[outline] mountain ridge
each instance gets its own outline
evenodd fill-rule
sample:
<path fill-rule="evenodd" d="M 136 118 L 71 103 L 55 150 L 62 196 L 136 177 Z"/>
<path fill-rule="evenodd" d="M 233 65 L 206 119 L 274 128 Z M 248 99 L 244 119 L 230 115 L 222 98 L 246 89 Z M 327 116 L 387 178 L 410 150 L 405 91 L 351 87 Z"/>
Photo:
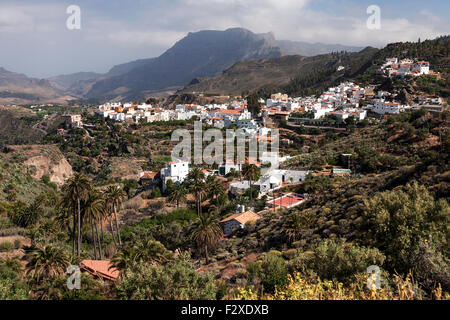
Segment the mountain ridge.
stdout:
<path fill-rule="evenodd" d="M 316 74 L 322 69 L 327 70 L 327 77 L 334 80 L 339 79 L 345 79 L 358 72 L 358 70 L 371 61 L 378 49 L 370 47 L 368 47 L 359 52 L 350 52 L 332 53 L 309 57 L 297 55 L 284 56 L 276 58 L 245 61 L 238 62 L 221 74 L 211 78 L 197 78 L 179 92 L 180 94 L 197 92 L 226 95 L 239 95 L 244 92 L 248 92 L 270 90 L 284 90 L 289 84 L 300 76 L 306 78 Z M 341 65 L 345 67 L 346 71 L 337 71 L 337 68 Z M 359 62 L 354 64 L 352 60 Z M 314 87 L 313 82 L 310 86 Z"/>
<path fill-rule="evenodd" d="M 269 34 L 257 35 L 248 30 L 239 28 L 232 28 L 224 31 L 210 30 L 205 30 L 189 34 L 178 42 L 159 57 L 145 61 L 140 65 L 127 73 L 111 77 L 98 81 L 87 94 L 87 98 L 109 99 L 119 95 L 125 97 L 144 97 L 145 91 L 160 90 L 176 87 L 182 87 L 197 77 L 214 76 L 238 61 L 267 57 L 277 57 L 282 55 L 281 50 L 275 46 L 275 39 Z"/>

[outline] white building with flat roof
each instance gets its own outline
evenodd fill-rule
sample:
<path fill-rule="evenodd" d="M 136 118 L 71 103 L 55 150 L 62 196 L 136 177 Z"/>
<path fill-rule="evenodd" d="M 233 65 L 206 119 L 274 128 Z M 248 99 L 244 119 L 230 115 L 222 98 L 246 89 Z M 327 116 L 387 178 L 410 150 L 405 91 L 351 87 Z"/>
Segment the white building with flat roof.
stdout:
<path fill-rule="evenodd" d="M 384 115 L 385 114 L 399 114 L 404 108 L 405 107 L 399 104 L 400 103 L 392 102 L 388 102 L 381 100 L 377 101 L 376 101 L 374 107 L 373 105 L 372 111 L 378 114 Z"/>
<path fill-rule="evenodd" d="M 161 177 L 163 189 L 163 191 L 165 191 L 167 186 L 167 182 L 170 180 L 174 182 L 176 184 L 181 184 L 187 177 L 189 173 L 189 163 L 184 161 L 175 161 L 169 163 L 167 168 L 163 168 L 161 171 Z"/>

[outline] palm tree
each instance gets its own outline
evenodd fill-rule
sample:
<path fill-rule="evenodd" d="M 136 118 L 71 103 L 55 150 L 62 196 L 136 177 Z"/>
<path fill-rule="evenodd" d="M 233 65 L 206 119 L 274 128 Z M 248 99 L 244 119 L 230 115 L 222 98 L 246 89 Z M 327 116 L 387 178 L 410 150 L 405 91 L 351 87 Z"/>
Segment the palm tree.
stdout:
<path fill-rule="evenodd" d="M 208 193 L 209 197 L 215 200 L 219 197 L 224 193 L 224 189 L 222 185 L 215 176 L 208 176 L 207 180 L 206 181 L 206 185 L 208 189 Z"/>
<path fill-rule="evenodd" d="M 91 228 L 94 246 L 94 256 L 97 260 L 97 249 L 99 254 L 100 259 L 103 259 L 102 246 L 100 238 L 98 232 L 97 224 L 102 220 L 104 210 L 105 210 L 104 200 L 98 192 L 91 192 L 87 200 L 83 202 L 83 210 L 84 216 L 89 223 L 91 224 Z"/>
<path fill-rule="evenodd" d="M 165 248 L 164 245 L 157 241 L 148 239 L 136 243 L 138 244 L 130 246 L 124 248 L 111 259 L 111 265 L 110 269 L 115 268 L 121 272 L 125 271 L 138 265 L 138 264 L 147 263 L 158 264 L 158 265 L 173 261 L 174 257 L 173 253 Z"/>
<path fill-rule="evenodd" d="M 245 164 L 243 168 L 243 172 L 244 176 L 250 183 L 250 199 L 252 202 L 253 198 L 253 193 L 252 186 L 252 182 L 257 180 L 259 177 L 260 173 L 258 167 L 254 164 Z"/>
<path fill-rule="evenodd" d="M 48 245 L 42 249 L 40 248 L 36 249 L 29 253 L 27 258 L 29 261 L 26 266 L 27 270 L 27 274 L 32 274 L 33 278 L 38 282 L 43 279 L 48 279 L 59 274 L 65 273 L 66 269 L 69 264 L 69 260 L 63 249 Z"/>
<path fill-rule="evenodd" d="M 65 193 L 64 198 L 67 202 L 67 206 L 73 208 L 73 255 L 75 255 L 75 225 L 77 225 L 77 254 L 80 258 L 81 250 L 81 222 L 82 217 L 81 214 L 81 201 L 85 201 L 88 197 L 90 190 L 91 192 L 92 186 L 90 180 L 82 174 L 76 173 L 72 178 L 67 181 L 63 188 L 63 192 Z"/>
<path fill-rule="evenodd" d="M 118 220 L 117 217 L 117 211 L 126 196 L 126 194 L 124 190 L 117 186 L 110 186 L 106 192 L 106 196 L 108 200 L 112 205 L 114 217 L 116 231 L 118 239 L 119 245 L 122 245 Z"/>
<path fill-rule="evenodd" d="M 17 273 L 21 272 L 23 270 L 23 266 L 17 257 L 15 258 L 11 258 L 3 260 L 4 259 L 0 259 L 0 268 L 2 267 L 6 267 L 6 269 L 9 269 Z"/>
<path fill-rule="evenodd" d="M 211 211 L 206 214 L 199 216 L 198 220 L 192 235 L 192 239 L 194 240 L 197 245 L 198 249 L 203 250 L 205 254 L 206 264 L 209 264 L 208 248 L 214 248 L 218 240 L 223 236 L 223 232 L 220 226 L 215 212 Z"/>
<path fill-rule="evenodd" d="M 111 232 L 111 234 L 115 247 L 117 247 L 117 243 L 115 233 L 114 234 L 113 219 L 114 207 L 113 202 L 109 199 L 107 190 L 103 194 L 105 201 L 105 210 L 106 210 L 104 219 L 105 218 L 108 222 L 109 219 L 109 224 Z"/>
<path fill-rule="evenodd" d="M 169 195 L 168 197 L 168 201 L 172 203 L 176 203 L 177 207 L 178 210 L 179 208 L 179 204 L 186 201 L 187 190 L 185 188 L 183 184 L 177 186 L 175 186 L 172 191 Z"/>
<path fill-rule="evenodd" d="M 314 217 L 313 213 L 294 213 L 288 217 L 284 226 L 283 227 L 283 231 L 287 238 L 288 242 L 292 243 L 300 239 L 303 233 L 312 225 Z"/>
<path fill-rule="evenodd" d="M 205 176 L 201 169 L 199 168 L 195 168 L 190 171 L 188 175 L 188 179 L 190 187 L 194 194 L 196 200 L 197 210 L 198 216 L 201 216 L 201 212 L 202 196 L 204 195 L 205 191 Z"/>
<path fill-rule="evenodd" d="M 115 268 L 121 272 L 125 271 L 130 268 L 134 267 L 140 260 L 141 259 L 139 250 L 134 246 L 133 246 L 122 250 L 116 254 L 114 256 L 111 260 L 111 265 L 110 269 Z"/>
<path fill-rule="evenodd" d="M 149 239 L 145 239 L 137 244 L 137 249 L 140 254 L 141 261 L 148 263 L 164 264 L 174 259 L 174 255 L 172 251 L 166 249 L 163 244 L 157 241 Z"/>

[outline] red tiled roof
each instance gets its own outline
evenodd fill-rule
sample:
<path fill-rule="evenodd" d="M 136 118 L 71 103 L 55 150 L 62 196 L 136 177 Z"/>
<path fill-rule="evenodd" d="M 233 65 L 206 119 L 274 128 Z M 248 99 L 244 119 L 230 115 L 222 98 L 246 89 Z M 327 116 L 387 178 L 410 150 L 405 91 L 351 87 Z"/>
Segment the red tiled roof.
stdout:
<path fill-rule="evenodd" d="M 83 260 L 81 263 L 81 268 L 90 273 L 96 276 L 110 280 L 114 280 L 113 281 L 117 279 L 119 275 L 119 271 L 117 269 L 113 268 L 110 269 L 111 265 L 109 260 Z"/>
<path fill-rule="evenodd" d="M 268 202 L 269 205 L 273 207 L 290 207 L 301 203 L 304 199 L 304 198 L 298 195 L 293 194 L 289 194 L 289 195 L 284 196 L 281 198 L 273 200 Z"/>
<path fill-rule="evenodd" d="M 233 220 L 235 220 L 242 224 L 244 224 L 250 221 L 258 220 L 261 217 L 252 211 L 248 211 L 243 213 L 238 213 L 231 216 L 221 221 L 220 222 L 220 223 L 224 223 Z"/>
<path fill-rule="evenodd" d="M 221 109 L 217 109 L 210 112 L 215 113 L 226 114 L 235 115 L 240 115 L 241 113 L 242 112 L 235 110 Z"/>

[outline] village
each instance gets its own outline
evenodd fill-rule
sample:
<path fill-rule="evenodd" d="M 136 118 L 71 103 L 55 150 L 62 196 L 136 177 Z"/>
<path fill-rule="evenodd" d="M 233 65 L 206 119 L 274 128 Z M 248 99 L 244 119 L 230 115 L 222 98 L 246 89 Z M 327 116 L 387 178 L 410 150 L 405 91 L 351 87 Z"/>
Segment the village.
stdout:
<path fill-rule="evenodd" d="M 202 105 L 194 104 L 179 104 L 171 109 L 158 108 L 146 103 L 141 104 L 112 102 L 101 105 L 94 112 L 97 117 L 119 122 L 144 123 L 197 120 L 211 127 L 222 129 L 241 129 L 249 139 L 266 137 L 271 133 L 273 121 L 290 121 L 296 123 L 316 123 L 328 118 L 343 124 L 349 121 L 358 122 L 370 120 L 376 121 L 385 115 L 393 115 L 410 110 L 423 108 L 433 112 L 442 111 L 442 99 L 438 97 L 431 99 L 420 99 L 416 105 L 403 105 L 395 100 L 395 95 L 386 91 L 376 91 L 374 86 L 361 87 L 353 82 L 344 82 L 337 86 L 329 88 L 319 96 L 301 97 L 292 98 L 285 94 L 272 94 L 268 100 L 259 99 L 261 107 L 258 114 L 252 114 L 245 99 L 236 99 L 230 103 Z M 224 179 L 230 176 L 236 177 L 228 184 L 228 192 L 235 197 L 241 196 L 249 192 L 256 192 L 258 199 L 266 199 L 264 210 L 257 212 L 252 208 L 238 207 L 235 214 L 220 221 L 225 235 L 233 233 L 236 229 L 243 228 L 246 223 L 259 219 L 268 210 L 288 209 L 300 205 L 307 199 L 309 195 L 278 192 L 289 185 L 295 185 L 306 180 L 308 175 L 317 173 L 304 170 L 282 170 L 279 166 L 292 157 L 288 155 L 282 156 L 275 152 L 262 152 L 252 163 L 258 167 L 269 168 L 254 182 L 242 178 L 243 165 L 234 160 L 228 160 L 217 166 L 216 170 L 202 169 L 205 178 L 212 176 Z M 157 172 L 147 171 L 140 172 L 140 182 L 148 189 L 160 188 L 165 194 L 168 184 L 180 185 L 186 180 L 192 168 L 189 162 L 179 160 L 168 162 L 168 166 Z M 411 59 L 410 70 L 416 70 L 421 74 L 429 74 L 429 65 L 421 62 L 413 63 Z M 329 173 L 333 176 L 349 177 L 353 174 L 350 168 L 336 167 Z M 69 126 L 82 127 L 82 119 L 76 115 L 67 117 Z M 397 68 L 397 59 L 388 59 L 384 68 Z M 404 66 L 407 61 L 402 60 L 398 66 Z"/>
<path fill-rule="evenodd" d="M 111 102 L 99 106 L 94 112 L 96 117 L 118 122 L 137 123 L 141 122 L 145 123 L 198 120 L 210 127 L 221 129 L 241 129 L 249 139 L 266 137 L 271 133 L 273 121 L 281 121 L 306 124 L 319 124 L 326 119 L 333 119 L 336 123 L 359 122 L 367 120 L 378 121 L 380 117 L 399 114 L 406 111 L 424 108 L 431 112 L 441 112 L 443 107 L 441 98 L 419 98 L 415 105 L 402 105 L 390 91 L 376 90 L 376 86 L 362 87 L 352 82 L 344 82 L 335 87 L 330 87 L 319 96 L 299 97 L 293 98 L 281 93 L 273 94 L 267 100 L 259 99 L 260 109 L 257 114 L 250 112 L 246 99 L 236 99 L 229 103 L 200 105 L 196 104 L 179 104 L 169 110 L 144 103 L 138 104 L 132 103 Z M 234 160 L 228 160 L 217 166 L 216 170 L 203 170 L 204 176 L 226 177 L 230 176 L 239 177 L 232 180 L 228 187 L 228 192 L 234 196 L 240 196 L 256 190 L 258 199 L 267 198 L 264 211 L 254 213 L 253 208 L 238 207 L 235 214 L 221 221 L 225 234 L 230 234 L 238 228 L 243 228 L 247 222 L 257 220 L 268 210 L 287 209 L 300 205 L 309 196 L 294 193 L 274 194 L 285 187 L 303 182 L 311 172 L 303 170 L 284 170 L 279 168 L 284 162 L 290 159 L 290 155 L 282 156 L 275 152 L 262 152 L 252 163 L 258 167 L 271 168 L 263 173 L 257 181 L 242 180 L 243 165 Z M 144 171 L 140 173 L 140 181 L 148 188 L 159 188 L 166 193 L 168 182 L 180 185 L 186 180 L 191 169 L 189 162 L 178 160 L 167 163 L 169 164 L 158 172 Z M 396 58 L 389 58 L 380 70 L 390 77 L 412 75 L 418 76 L 430 74 L 429 63 L 424 61 L 415 62 L 409 58 L 400 61 Z M 67 126 L 72 127 L 83 127 L 82 118 L 78 115 L 67 116 Z M 353 172 L 348 168 L 337 167 L 330 171 L 330 175 L 350 177 Z"/>
<path fill-rule="evenodd" d="M 72 3 L 50 0 L 4 1 L 0 5 L 0 25 L 3 43 L 0 70 L 0 303 L 17 313 L 17 300 L 38 306 L 45 301 L 112 301 L 95 309 L 105 317 L 129 301 L 139 301 L 145 313 L 161 311 L 165 318 L 281 318 L 282 312 L 304 312 L 305 301 L 450 301 L 450 166 L 449 5 L 445 1 L 414 2 L 380 1 L 376 3 L 350 1 L 232 0 L 79 1 Z"/>
<path fill-rule="evenodd" d="M 352 82 L 344 82 L 335 87 L 330 87 L 319 96 L 293 97 L 281 93 L 273 94 L 268 100 L 260 99 L 261 109 L 257 117 L 262 119 L 273 118 L 286 121 L 299 115 L 315 120 L 331 117 L 343 121 L 352 118 L 356 121 L 362 121 L 377 115 L 396 114 L 407 110 L 424 108 L 432 112 L 442 112 L 442 97 L 417 97 L 417 101 L 412 105 L 401 104 L 393 93 L 381 90 L 376 90 L 376 86 L 371 85 L 362 87 Z M 99 106 L 95 111 L 95 116 L 120 122 L 130 121 L 135 122 L 143 121 L 149 123 L 162 121 L 199 119 L 209 125 L 219 128 L 229 128 L 233 125 L 239 128 L 244 128 L 248 131 L 255 131 L 260 127 L 265 127 L 264 121 L 258 124 L 255 118 L 248 109 L 247 100 L 237 98 L 227 104 L 210 104 L 206 105 L 190 104 L 180 104 L 169 110 L 156 107 L 145 103 L 139 104 L 131 103 L 111 102 Z M 439 73 L 430 70 L 430 64 L 426 61 L 416 61 L 409 59 L 388 58 L 379 71 L 389 77 L 397 77 L 431 75 L 439 77 Z"/>

